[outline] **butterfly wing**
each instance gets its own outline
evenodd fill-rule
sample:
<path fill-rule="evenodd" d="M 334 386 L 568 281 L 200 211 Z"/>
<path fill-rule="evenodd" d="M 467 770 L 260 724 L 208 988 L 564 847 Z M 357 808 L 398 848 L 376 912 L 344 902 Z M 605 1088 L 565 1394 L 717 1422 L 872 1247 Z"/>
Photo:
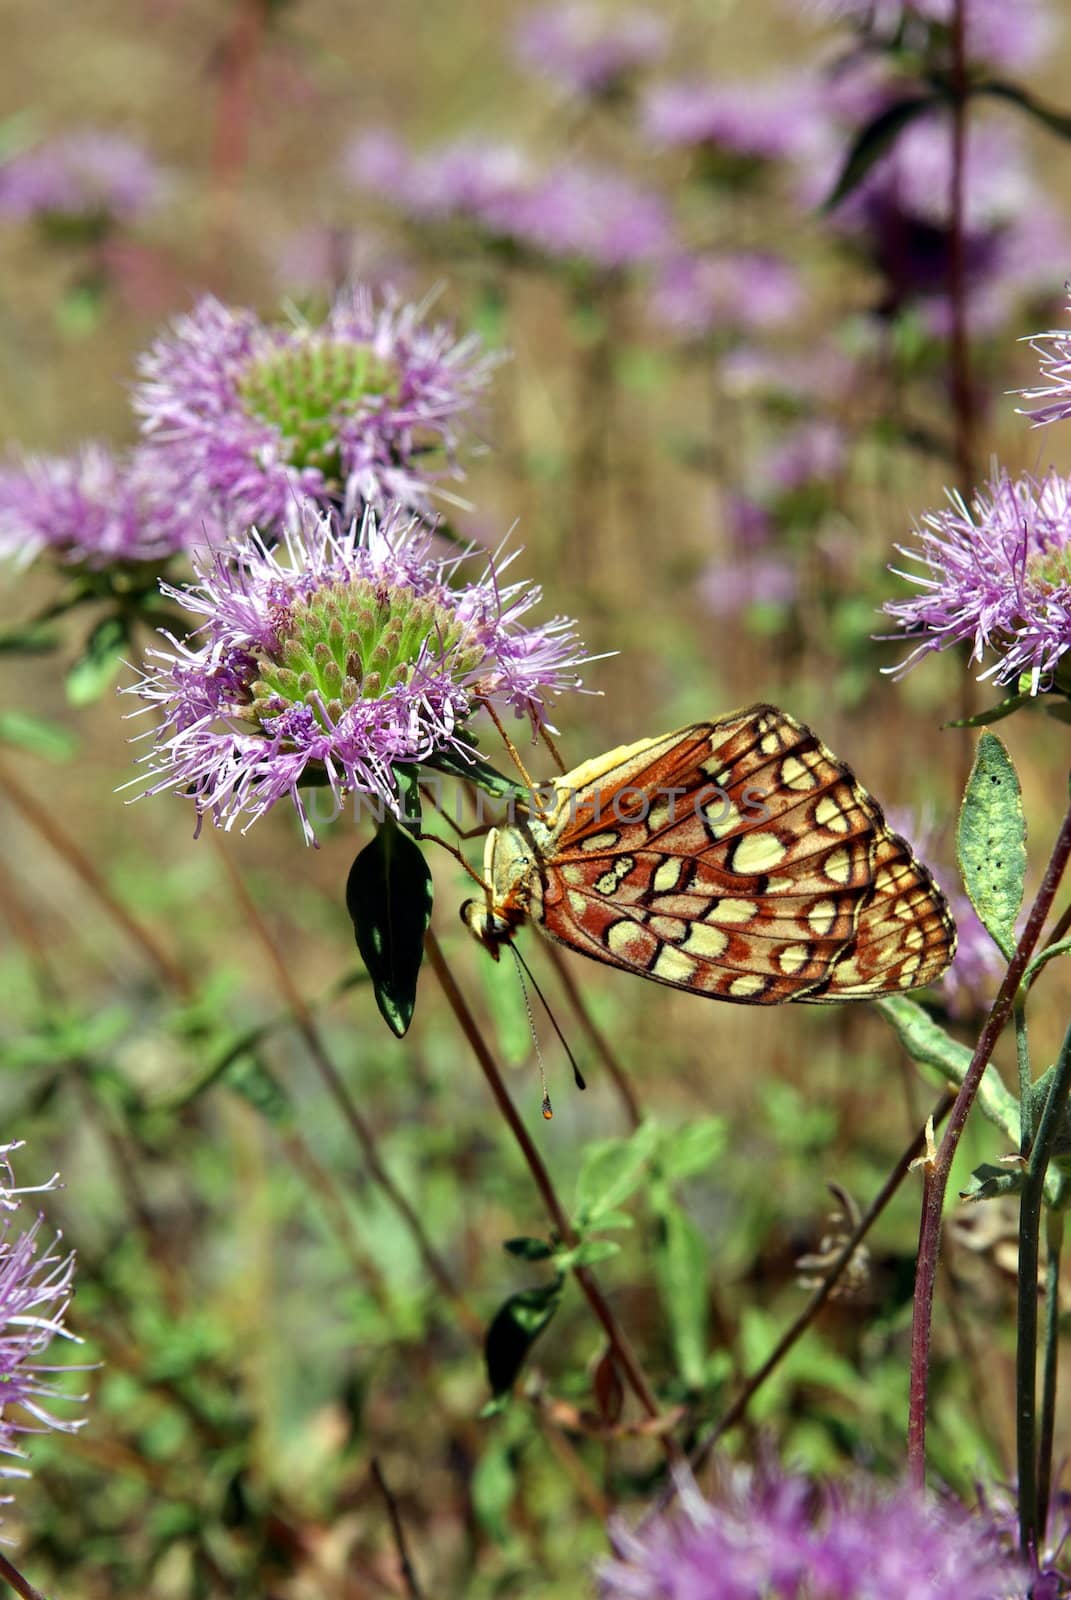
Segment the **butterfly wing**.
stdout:
<path fill-rule="evenodd" d="M 744 1004 L 864 998 L 928 982 L 951 960 L 955 932 L 940 891 L 903 842 L 887 829 L 880 808 L 810 730 L 773 706 L 758 705 L 713 723 L 702 723 L 613 752 L 560 779 L 555 808 L 546 821 L 540 865 L 541 893 L 531 911 L 548 935 L 578 952 L 668 984 Z"/>

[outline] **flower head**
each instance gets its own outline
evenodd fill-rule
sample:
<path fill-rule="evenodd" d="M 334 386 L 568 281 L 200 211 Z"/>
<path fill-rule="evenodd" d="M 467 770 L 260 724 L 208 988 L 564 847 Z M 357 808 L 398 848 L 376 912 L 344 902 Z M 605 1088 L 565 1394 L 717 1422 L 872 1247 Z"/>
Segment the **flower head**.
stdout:
<path fill-rule="evenodd" d="M 91 128 L 71 131 L 12 156 L 0 168 L 0 214 L 19 220 L 37 218 L 49 223 L 97 226 L 117 221 L 129 222 L 157 202 L 162 192 L 162 177 L 155 163 L 141 146 L 122 135 Z"/>
<path fill-rule="evenodd" d="M 342 174 L 357 187 L 375 193 L 419 222 L 464 220 L 490 232 L 496 231 L 500 213 L 536 182 L 536 170 L 527 155 L 515 145 L 464 137 L 414 155 L 388 130 L 370 129 L 358 136 L 342 154 Z"/>
<path fill-rule="evenodd" d="M 923 591 L 907 599 L 887 602 L 884 608 L 917 644 L 898 672 L 902 672 L 926 654 L 966 640 L 971 643 L 971 661 L 981 662 L 988 650 L 997 658 L 980 676 L 1002 684 L 1016 683 L 1024 674 L 1034 695 L 1050 680 L 1071 643 L 1071 480 L 1053 470 L 1041 481 L 1027 474 L 1014 481 L 1005 472 L 976 495 L 970 509 L 958 493 L 950 493 L 948 507 L 925 515 L 919 530 L 920 550 L 897 546 L 901 553 L 922 566 L 922 572 L 897 572 Z"/>
<path fill-rule="evenodd" d="M 186 515 L 164 464 L 155 461 L 150 453 L 139 449 L 119 458 L 99 444 L 86 444 L 72 458 L 29 457 L 0 469 L 0 554 L 26 564 L 47 548 L 65 563 L 99 569 L 121 562 L 160 564 L 177 551 L 205 539 L 204 531 Z"/>
<path fill-rule="evenodd" d="M 612 11 L 584 0 L 568 0 L 564 3 L 541 6 L 523 15 L 515 34 L 516 55 L 521 64 L 556 82 L 573 95 L 588 96 L 612 93 L 634 71 L 662 57 L 666 48 L 668 31 L 665 21 L 657 13 L 637 7 Z"/>
<path fill-rule="evenodd" d="M 146 761 L 151 781 L 146 793 L 179 788 L 221 827 L 245 818 L 247 827 L 284 796 L 292 798 L 309 843 L 313 833 L 299 791 L 302 780 L 325 783 L 339 802 L 348 792 L 376 797 L 399 810 L 395 763 L 419 763 L 446 749 L 467 756 L 466 725 L 483 699 L 510 706 L 537 727 L 546 721 L 546 698 L 580 685 L 575 668 L 586 658 L 569 622 L 561 618 L 530 627 L 521 620 L 541 596 L 539 589 L 520 583 L 501 585 L 502 566 L 489 562 L 479 579 L 453 584 L 462 555 L 443 559 L 434 553 L 432 528 L 395 506 L 380 520 L 371 510 L 343 532 L 332 517 L 307 504 L 278 549 L 270 549 L 255 530 L 231 551 L 193 560 L 198 581 L 184 589 L 161 584 L 162 591 L 202 620 L 193 636 L 150 651 L 143 678 L 130 689 L 162 714 Z"/>
<path fill-rule="evenodd" d="M 526 250 L 557 260 L 575 260 L 610 271 L 647 261 L 665 252 L 673 243 L 673 224 L 664 201 L 656 192 L 640 188 L 623 175 L 611 169 L 571 162 L 549 172 L 543 179 L 494 212 L 495 228 Z"/>
<path fill-rule="evenodd" d="M 1027 1576 L 1017 1560 L 1004 1552 L 994 1529 L 978 1514 L 971 1516 L 962 1507 L 928 1499 L 909 1488 L 888 1489 L 863 1481 L 827 1488 L 798 1477 L 784 1476 L 768 1465 L 724 1482 L 718 1500 L 706 1501 L 689 1475 L 678 1479 L 678 1513 L 653 1517 L 635 1534 L 619 1523 L 610 1526 L 615 1555 L 601 1570 L 600 1600 L 819 1600 L 947 1600 L 1000 1600 L 1023 1595 Z"/>
<path fill-rule="evenodd" d="M 292 518 L 301 495 L 351 514 L 362 504 L 392 500 L 422 505 L 433 480 L 449 472 L 460 475 L 455 456 L 461 421 L 486 386 L 493 364 L 472 336 L 457 343 L 447 326 L 425 327 L 421 307 L 389 303 L 377 311 L 366 291 L 350 290 L 339 296 L 322 324 L 268 325 L 248 309 L 231 308 L 207 296 L 143 357 L 133 403 L 143 418 L 143 432 L 180 484 L 190 515 L 230 532 L 256 524 L 268 535 Z"/>
<path fill-rule="evenodd" d="M 26 1227 L 22 1227 L 22 1196 L 33 1191 L 16 1187 L 10 1156 L 21 1144 L 0 1145 L 0 1391 L 4 1396 L 0 1421 L 0 1454 L 18 1457 L 25 1455 L 17 1442 L 20 1435 L 47 1430 L 75 1431 L 83 1423 L 54 1416 L 51 1403 L 79 1398 L 66 1395 L 51 1380 L 58 1369 L 41 1361 L 55 1337 L 76 1338 L 64 1325 L 71 1297 L 74 1266 L 74 1252 L 59 1253 L 60 1235 L 44 1247 L 40 1238 L 43 1218 L 39 1215 Z M 27 1477 L 24 1468 L 0 1466 L 0 1477 Z M 57 1186 L 57 1176 L 41 1187 L 45 1191 Z"/>
<path fill-rule="evenodd" d="M 804 294 L 798 271 L 782 258 L 769 253 L 739 252 L 716 255 L 679 255 L 667 262 L 660 272 L 650 300 L 653 317 L 678 334 L 695 339 L 725 330 L 742 333 L 770 330 L 791 322 L 803 308 Z"/>
<path fill-rule="evenodd" d="M 1065 328 L 1038 335 L 1030 342 L 1040 358 L 1042 381 L 1040 385 L 1021 391 L 1022 397 L 1030 401 L 1041 401 L 1045 404 L 1025 409 L 1035 426 L 1057 421 L 1071 419 L 1071 331 Z"/>
<path fill-rule="evenodd" d="M 707 147 L 741 157 L 768 161 L 806 157 L 811 151 L 818 127 L 819 99 L 815 78 L 800 75 L 780 77 L 744 83 L 737 81 L 682 80 L 653 86 L 646 96 L 643 109 L 643 129 L 655 143 L 670 146 Z"/>

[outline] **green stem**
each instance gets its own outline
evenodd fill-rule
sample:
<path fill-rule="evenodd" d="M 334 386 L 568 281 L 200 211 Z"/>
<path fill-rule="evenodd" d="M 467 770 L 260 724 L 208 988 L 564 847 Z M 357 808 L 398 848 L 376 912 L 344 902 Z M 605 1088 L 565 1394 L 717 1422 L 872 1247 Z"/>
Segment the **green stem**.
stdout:
<path fill-rule="evenodd" d="M 1030 1155 L 1020 1205 L 1016 1373 L 1017 1457 L 1019 1493 L 1020 1540 L 1022 1551 L 1036 1568 L 1039 1532 L 1036 1419 L 1039 1237 L 1045 1178 L 1071 1087 L 1071 1031 L 1069 1027 L 1056 1063 Z"/>
<path fill-rule="evenodd" d="M 1029 1055 L 1027 1026 L 1025 1008 L 1025 994 L 1021 990 L 1015 1001 L 1013 1013 L 1018 1071 L 1020 1130 L 1020 1150 L 1025 1159 L 1029 1154 L 1034 1132 L 1033 1121 L 1032 1076 Z"/>
<path fill-rule="evenodd" d="M 1046 1220 L 1047 1265 L 1041 1422 L 1040 1427 L 1038 1485 L 1038 1538 L 1040 1547 L 1044 1544 L 1050 1499 L 1055 1426 L 1055 1407 L 1057 1380 L 1060 1308 L 1059 1297 L 1059 1282 L 1064 1229 L 1064 1211 L 1050 1208 Z"/>

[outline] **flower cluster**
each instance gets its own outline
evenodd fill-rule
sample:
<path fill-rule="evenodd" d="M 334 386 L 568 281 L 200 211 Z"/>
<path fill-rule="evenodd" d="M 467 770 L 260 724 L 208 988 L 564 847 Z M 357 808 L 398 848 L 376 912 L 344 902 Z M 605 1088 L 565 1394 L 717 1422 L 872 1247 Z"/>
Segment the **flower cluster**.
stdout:
<path fill-rule="evenodd" d="M 865 1480 L 829 1488 L 765 1467 L 724 1479 L 718 1499 L 707 1501 L 689 1475 L 678 1479 L 679 1513 L 653 1517 L 635 1533 L 618 1524 L 610 1532 L 616 1557 L 602 1566 L 600 1600 L 820 1600 L 966 1600 L 1022 1600 L 1027 1575 L 1017 1560 L 1004 1551 L 997 1533 L 980 1514 L 970 1515 L 960 1506 L 927 1499 L 910 1488 L 883 1489 Z"/>
<path fill-rule="evenodd" d="M 766 161 L 808 157 L 814 144 L 818 106 L 818 84 L 813 75 L 791 75 L 743 83 L 736 81 L 681 80 L 655 85 L 646 93 L 642 115 L 643 132 L 656 144 L 668 146 L 707 147 L 740 157 Z"/>
<path fill-rule="evenodd" d="M 55 1416 L 52 1403 L 81 1399 L 64 1394 L 52 1380 L 57 1369 L 41 1361 L 55 1337 L 76 1339 L 64 1324 L 72 1293 L 74 1254 L 59 1252 L 59 1236 L 42 1250 L 40 1215 L 26 1228 L 18 1226 L 23 1196 L 32 1191 L 16 1186 L 10 1156 L 21 1144 L 0 1145 L 0 1388 L 4 1397 L 0 1425 L 0 1454 L 22 1458 L 18 1436 L 51 1428 L 71 1432 L 83 1423 Z M 28 1477 L 24 1468 L 0 1466 L 0 1478 Z M 54 1189 L 59 1179 L 55 1176 L 40 1189 Z"/>
<path fill-rule="evenodd" d="M 231 308 L 207 296 L 141 359 L 141 379 L 132 400 L 143 421 L 143 434 L 178 485 L 190 517 L 229 536 L 255 524 L 267 533 L 292 520 L 303 496 L 352 516 L 363 503 L 399 502 L 422 506 L 433 481 L 447 473 L 459 474 L 455 456 L 459 418 L 473 406 L 487 384 L 493 363 L 473 337 L 456 341 L 449 327 L 424 325 L 421 307 L 389 303 L 377 310 L 366 291 L 352 290 L 340 295 L 321 324 L 268 325 L 249 309 Z"/>
<path fill-rule="evenodd" d="M 521 621 L 541 596 L 536 587 L 499 582 L 505 563 L 490 563 L 476 582 L 454 583 L 461 556 L 437 557 L 432 528 L 395 507 L 380 519 L 370 510 L 344 533 L 331 514 L 318 515 L 306 504 L 299 522 L 287 527 L 282 545 L 273 549 L 254 531 L 228 553 L 195 560 L 196 584 L 161 589 L 202 621 L 192 637 L 150 651 L 142 679 L 130 689 L 162 713 L 146 762 L 150 779 L 147 794 L 176 788 L 194 799 L 198 813 L 227 828 L 243 817 L 249 825 L 285 795 L 292 798 L 308 842 L 315 842 L 299 786 L 312 780 L 329 787 L 337 803 L 349 792 L 371 796 L 400 811 L 395 763 L 418 763 L 447 750 L 465 760 L 469 747 L 464 729 L 481 701 L 494 701 L 528 717 L 534 728 L 546 722 L 546 698 L 579 685 L 576 669 L 586 658 L 570 623 L 561 617 L 533 627 Z"/>
<path fill-rule="evenodd" d="M 679 335 L 694 340 L 726 332 L 739 333 L 766 331 L 787 325 L 801 312 L 805 297 L 800 273 L 784 259 L 771 253 L 731 252 L 719 255 L 677 255 L 665 263 L 658 274 L 651 297 L 651 313 L 656 320 Z"/>
<path fill-rule="evenodd" d="M 17 220 L 34 219 L 65 225 L 100 226 L 116 221 L 128 223 L 157 203 L 162 193 L 163 181 L 155 162 L 140 145 L 122 135 L 91 128 L 70 131 L 10 157 L 0 167 L 0 214 Z"/>
<path fill-rule="evenodd" d="M 540 7 L 522 17 L 514 34 L 517 61 L 577 96 L 609 95 L 619 89 L 638 68 L 651 64 L 665 53 L 668 29 L 662 16 L 639 7 L 612 11 L 583 0 L 568 0 L 564 3 Z"/>
<path fill-rule="evenodd" d="M 0 469 L 0 555 L 26 564 L 47 548 L 62 562 L 101 570 L 118 563 L 163 563 L 177 551 L 204 540 L 206 534 L 184 514 L 176 489 L 162 464 L 139 449 L 119 458 L 99 444 L 86 444 L 72 458 L 28 457 Z"/>
<path fill-rule="evenodd" d="M 884 608 L 917 645 L 897 671 L 901 673 L 926 654 L 966 641 L 971 647 L 971 661 L 982 662 L 988 651 L 997 657 L 980 676 L 1006 686 L 1025 678 L 1032 695 L 1050 686 L 1061 659 L 1071 645 L 1071 479 L 1053 470 L 1039 481 L 1027 473 L 1016 481 L 1003 472 L 975 497 L 970 508 L 958 493 L 950 493 L 948 506 L 925 516 L 919 530 L 920 548 L 896 547 L 923 569 L 919 572 L 893 570 L 918 586 L 921 592 L 906 599 L 887 602 Z"/>

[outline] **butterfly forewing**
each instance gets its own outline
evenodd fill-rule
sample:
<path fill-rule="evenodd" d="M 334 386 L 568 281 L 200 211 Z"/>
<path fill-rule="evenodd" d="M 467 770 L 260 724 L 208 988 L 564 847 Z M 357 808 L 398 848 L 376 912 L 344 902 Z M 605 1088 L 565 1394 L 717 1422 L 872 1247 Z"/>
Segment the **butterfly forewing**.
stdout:
<path fill-rule="evenodd" d="M 527 886 L 529 912 L 552 938 L 594 958 L 674 986 L 746 1004 L 860 999 L 933 981 L 954 952 L 954 926 L 940 891 L 904 842 L 888 830 L 880 808 L 810 730 L 772 706 L 756 706 L 715 723 L 704 723 L 612 752 L 566 775 L 556 786 L 555 804 L 533 829 L 539 854 Z"/>

